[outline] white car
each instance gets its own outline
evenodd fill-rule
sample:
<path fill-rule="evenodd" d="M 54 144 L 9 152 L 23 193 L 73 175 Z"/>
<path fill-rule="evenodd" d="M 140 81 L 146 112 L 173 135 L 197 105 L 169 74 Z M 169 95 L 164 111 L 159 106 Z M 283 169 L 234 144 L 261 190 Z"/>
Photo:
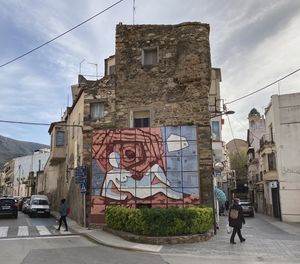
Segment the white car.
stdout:
<path fill-rule="evenodd" d="M 28 209 L 28 213 L 30 217 L 35 216 L 43 216 L 50 217 L 50 204 L 47 196 L 43 195 L 32 195 L 29 204 Z"/>

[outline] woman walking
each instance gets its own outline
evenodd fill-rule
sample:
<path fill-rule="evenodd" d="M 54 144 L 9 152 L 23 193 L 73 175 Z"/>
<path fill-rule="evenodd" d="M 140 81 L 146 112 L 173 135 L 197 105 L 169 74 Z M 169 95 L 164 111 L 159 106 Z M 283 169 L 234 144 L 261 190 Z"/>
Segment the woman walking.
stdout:
<path fill-rule="evenodd" d="M 63 221 L 65 225 L 65 231 L 68 231 L 68 227 L 66 218 L 68 213 L 68 209 L 66 203 L 66 199 L 62 199 L 61 202 L 60 208 L 59 209 L 60 217 L 59 222 L 59 226 L 57 230 L 59 231 L 62 224 Z"/>
<path fill-rule="evenodd" d="M 232 234 L 230 239 L 230 243 L 232 244 L 236 244 L 236 242 L 234 242 L 234 239 L 237 232 L 240 242 L 244 242 L 246 239 L 242 237 L 241 231 L 242 225 L 243 224 L 245 224 L 245 220 L 243 214 L 242 208 L 239 204 L 240 200 L 236 198 L 235 197 L 233 205 L 230 207 L 229 212 L 229 219 L 228 217 L 229 222 L 229 226 L 234 228 L 233 229 Z"/>

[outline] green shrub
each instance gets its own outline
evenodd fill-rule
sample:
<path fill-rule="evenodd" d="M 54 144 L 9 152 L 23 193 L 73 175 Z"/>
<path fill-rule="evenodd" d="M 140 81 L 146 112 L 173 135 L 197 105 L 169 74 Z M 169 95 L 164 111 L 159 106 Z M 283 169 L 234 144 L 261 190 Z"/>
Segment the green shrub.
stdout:
<path fill-rule="evenodd" d="M 114 206 L 106 209 L 106 222 L 108 226 L 113 229 L 134 233 L 135 234 L 153 236 L 168 236 L 181 235 L 205 233 L 210 229 L 213 223 L 213 213 L 212 208 L 189 207 L 185 208 L 149 208 L 135 209 L 118 206 Z"/>

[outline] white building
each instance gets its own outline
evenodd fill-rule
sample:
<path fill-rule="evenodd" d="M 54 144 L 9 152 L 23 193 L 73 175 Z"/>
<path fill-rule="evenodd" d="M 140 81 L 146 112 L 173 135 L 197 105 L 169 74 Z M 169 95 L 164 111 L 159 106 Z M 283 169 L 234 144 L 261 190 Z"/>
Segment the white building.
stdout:
<path fill-rule="evenodd" d="M 260 157 L 259 153 L 260 145 L 260 140 L 265 133 L 265 120 L 264 116 L 261 116 L 259 112 L 254 108 L 253 108 L 248 115 L 249 127 L 247 134 L 248 151 L 247 152 L 248 159 L 247 163 L 248 167 L 248 179 L 249 197 L 252 203 L 255 205 L 258 212 L 263 213 L 265 208 L 264 203 L 264 195 L 263 191 L 264 189 L 263 185 L 261 168 L 259 165 Z"/>
<path fill-rule="evenodd" d="M 267 214 L 280 218 L 284 221 L 291 222 L 300 222 L 300 205 L 299 201 L 300 195 L 300 161 L 299 163 L 300 152 L 300 92 L 295 94 L 275 95 L 271 96 L 271 101 L 265 112 L 266 133 L 262 138 L 260 142 L 260 150 L 262 176 L 264 185 L 264 189 L 265 209 Z"/>
<path fill-rule="evenodd" d="M 49 157 L 50 153 L 50 149 L 43 149 L 36 151 L 31 155 L 20 157 L 14 159 L 14 170 L 13 191 L 13 195 L 18 196 L 28 196 L 32 194 L 34 188 L 38 180 L 37 177 L 37 173 L 44 170 L 44 167 Z"/>

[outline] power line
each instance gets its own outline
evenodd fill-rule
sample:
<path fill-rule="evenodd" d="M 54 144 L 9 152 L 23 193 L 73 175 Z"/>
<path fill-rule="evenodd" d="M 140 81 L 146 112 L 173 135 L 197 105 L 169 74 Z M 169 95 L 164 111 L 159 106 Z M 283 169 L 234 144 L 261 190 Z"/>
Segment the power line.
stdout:
<path fill-rule="evenodd" d="M 236 141 L 234 137 L 233 131 L 230 120 L 228 114 L 227 116 L 228 121 L 230 128 L 231 134 L 233 139 L 236 150 L 237 153 L 240 159 L 242 160 L 242 158 L 240 154 L 239 150 L 237 146 Z"/>
<path fill-rule="evenodd" d="M 294 71 L 275 81 L 259 89 L 248 94 L 233 100 L 225 104 L 228 105 L 226 104 L 231 104 L 237 101 L 241 100 L 250 96 L 267 88 L 283 80 L 299 71 L 300 71 L 300 68 L 299 68 Z"/>
<path fill-rule="evenodd" d="M 47 123 L 31 122 L 20 121 L 8 120 L 0 120 L 0 123 L 6 123 L 15 124 L 28 125 L 45 126 L 50 126 L 51 124 L 52 123 Z M 77 125 L 73 124 L 75 125 L 61 124 L 57 124 L 57 126 L 70 127 L 78 127 L 82 128 L 84 126 L 80 125 Z"/>
<path fill-rule="evenodd" d="M 27 55 L 41 48 L 46 45 L 63 36 L 77 28 L 93 19 L 103 13 L 115 6 L 124 1 L 125 0 L 119 0 L 119 1 L 115 3 L 101 11 L 89 18 L 75 26 L 61 34 L 40 45 L 35 48 L 32 49 L 27 52 L 26 52 L 15 58 L 8 61 L 0 66 L 0 68 L 1 68 L 13 62 L 18 60 Z"/>
<path fill-rule="evenodd" d="M 7 123 L 16 124 L 31 125 L 45 126 L 49 126 L 52 124 L 48 123 L 44 123 L 32 122 L 14 121 L 10 120 L 0 120 L 0 123 Z"/>

